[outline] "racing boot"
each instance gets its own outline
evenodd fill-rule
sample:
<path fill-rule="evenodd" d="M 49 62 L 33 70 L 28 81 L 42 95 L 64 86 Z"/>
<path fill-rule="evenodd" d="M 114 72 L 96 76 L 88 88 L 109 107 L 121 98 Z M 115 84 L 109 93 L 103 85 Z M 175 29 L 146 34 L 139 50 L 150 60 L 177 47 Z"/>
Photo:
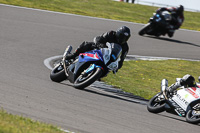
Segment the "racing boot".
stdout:
<path fill-rule="evenodd" d="M 75 59 L 81 52 L 81 48 L 77 48 L 74 53 L 70 54 L 72 53 L 70 53 L 65 56 L 65 60 L 75 60 Z"/>
<path fill-rule="evenodd" d="M 75 53 L 69 54 L 65 56 L 65 60 L 72 60 L 70 59 L 74 60 L 75 60 L 75 59 L 78 55 L 76 52 Z"/>

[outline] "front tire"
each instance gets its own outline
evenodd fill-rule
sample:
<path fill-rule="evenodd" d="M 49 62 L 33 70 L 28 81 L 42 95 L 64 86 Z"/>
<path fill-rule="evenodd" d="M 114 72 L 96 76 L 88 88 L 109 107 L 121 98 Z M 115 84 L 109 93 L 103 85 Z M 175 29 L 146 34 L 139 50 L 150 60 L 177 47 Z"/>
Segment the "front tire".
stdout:
<path fill-rule="evenodd" d="M 197 124 L 200 123 L 200 111 L 196 111 L 192 109 L 188 111 L 186 115 L 186 121 L 193 124 Z"/>
<path fill-rule="evenodd" d="M 57 65 L 56 65 L 53 69 L 50 74 L 50 79 L 55 82 L 59 82 L 58 83 L 63 81 L 67 79 L 67 77 L 65 73 L 64 66 L 61 64 Z"/>
<path fill-rule="evenodd" d="M 138 34 L 141 36 L 142 36 L 147 33 L 147 29 L 148 31 L 150 27 L 150 23 L 147 24 L 140 30 Z"/>
<path fill-rule="evenodd" d="M 165 111 L 165 103 L 166 105 L 165 100 L 164 95 L 163 97 L 161 92 L 159 93 L 149 100 L 148 104 L 147 105 L 147 110 L 152 113 L 159 113 Z"/>
<path fill-rule="evenodd" d="M 84 76 L 81 74 L 75 81 L 73 86 L 76 88 L 80 89 L 84 89 L 86 87 L 90 85 L 94 82 L 101 77 L 102 73 L 103 72 L 101 68 L 97 67 L 95 70 L 86 76 Z"/>

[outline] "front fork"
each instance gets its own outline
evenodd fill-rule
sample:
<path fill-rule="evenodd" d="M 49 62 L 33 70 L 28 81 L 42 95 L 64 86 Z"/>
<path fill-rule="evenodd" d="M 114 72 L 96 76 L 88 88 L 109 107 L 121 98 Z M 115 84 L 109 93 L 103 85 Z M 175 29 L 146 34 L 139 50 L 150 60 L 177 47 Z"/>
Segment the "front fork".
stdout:
<path fill-rule="evenodd" d="M 167 79 L 163 79 L 161 83 L 161 91 L 163 94 L 166 100 L 167 98 L 168 100 L 168 98 L 166 94 L 166 90 L 168 86 L 168 80 Z"/>
<path fill-rule="evenodd" d="M 69 62 L 65 59 L 67 55 L 71 53 L 72 49 L 72 47 L 70 44 L 65 50 L 65 51 L 63 55 L 62 61 L 61 61 L 63 64 L 66 76 L 68 77 L 67 68 L 68 65 L 69 67 Z"/>

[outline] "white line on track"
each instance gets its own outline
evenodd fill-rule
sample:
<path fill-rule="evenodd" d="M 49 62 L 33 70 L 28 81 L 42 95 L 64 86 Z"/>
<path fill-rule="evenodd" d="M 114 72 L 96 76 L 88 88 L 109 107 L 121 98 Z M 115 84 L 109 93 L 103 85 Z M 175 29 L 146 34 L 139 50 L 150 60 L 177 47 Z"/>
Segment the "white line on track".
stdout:
<path fill-rule="evenodd" d="M 127 55 L 126 60 L 170 60 L 171 59 L 176 60 L 180 60 L 195 61 L 200 61 L 200 60 L 189 59 L 179 58 L 166 57 L 162 57 L 148 56 L 133 55 Z"/>
<path fill-rule="evenodd" d="M 23 7 L 17 6 L 4 4 L 0 4 L 0 6 L 5 6 L 9 7 L 18 8 L 30 10 L 39 11 L 43 12 L 52 13 L 66 15 L 75 16 L 88 18 L 95 19 L 104 20 L 108 21 L 119 22 L 131 24 L 142 25 L 146 25 L 144 24 L 131 22 L 119 20 L 115 20 L 103 18 L 93 17 L 89 16 L 77 15 L 78 14 L 65 13 L 53 11 L 38 9 L 33 8 Z M 191 30 L 185 29 L 180 29 L 180 30 L 193 32 L 197 32 L 199 33 L 200 31 Z"/>
<path fill-rule="evenodd" d="M 52 62 L 50 61 L 61 59 L 62 58 L 61 54 L 60 56 L 55 56 L 48 58 L 44 60 L 44 64 L 48 69 L 52 70 L 53 69 L 50 63 Z"/>

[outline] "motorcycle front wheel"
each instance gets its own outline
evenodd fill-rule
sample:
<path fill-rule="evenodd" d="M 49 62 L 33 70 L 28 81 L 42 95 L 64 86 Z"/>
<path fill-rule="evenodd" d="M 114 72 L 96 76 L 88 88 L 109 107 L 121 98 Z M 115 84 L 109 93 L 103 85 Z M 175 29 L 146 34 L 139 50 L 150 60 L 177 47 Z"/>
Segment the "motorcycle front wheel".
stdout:
<path fill-rule="evenodd" d="M 96 68 L 95 70 L 90 73 L 86 75 L 85 74 L 81 74 L 75 81 L 73 86 L 76 88 L 80 89 L 84 89 L 86 87 L 90 85 L 101 77 L 102 73 L 102 69 L 100 68 Z"/>
<path fill-rule="evenodd" d="M 140 30 L 138 34 L 142 36 L 147 33 L 147 32 L 150 28 L 150 23 L 147 24 Z"/>
<path fill-rule="evenodd" d="M 50 79 L 55 82 L 59 82 L 58 83 L 63 81 L 67 79 L 67 77 L 65 73 L 64 67 L 61 63 L 57 65 L 53 68 L 53 69 L 50 74 Z"/>
<path fill-rule="evenodd" d="M 159 113 L 165 111 L 165 106 L 166 102 L 165 104 L 165 99 L 162 94 L 161 92 L 159 93 L 149 100 L 148 104 L 147 105 L 147 110 L 152 113 Z"/>
<path fill-rule="evenodd" d="M 200 123 L 200 111 L 197 111 L 192 109 L 188 111 L 186 115 L 186 121 L 193 124 L 196 124 Z"/>

